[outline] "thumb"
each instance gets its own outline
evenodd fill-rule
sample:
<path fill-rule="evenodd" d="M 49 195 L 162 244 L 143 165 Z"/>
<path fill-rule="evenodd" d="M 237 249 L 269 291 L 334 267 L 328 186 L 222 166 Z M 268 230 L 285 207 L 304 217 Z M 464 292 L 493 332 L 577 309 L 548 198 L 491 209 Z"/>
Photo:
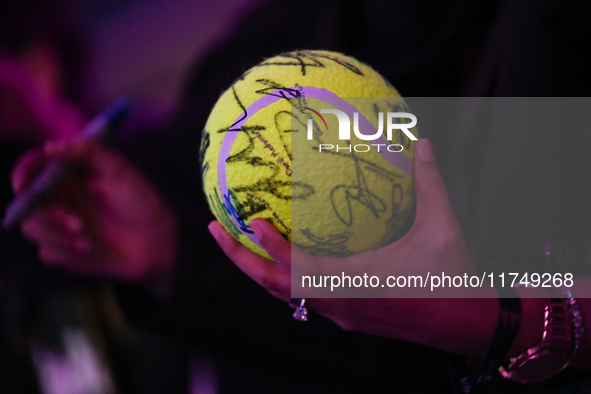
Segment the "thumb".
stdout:
<path fill-rule="evenodd" d="M 268 221 L 263 219 L 254 219 L 249 222 L 249 225 L 257 237 L 261 245 L 267 252 L 272 259 L 280 266 L 288 272 L 292 272 L 292 262 L 294 267 L 296 267 L 298 272 L 317 272 L 318 266 L 313 260 L 312 256 L 285 239 L 274 225 Z M 344 264 L 341 260 L 340 267 Z"/>
<path fill-rule="evenodd" d="M 417 202 L 417 207 L 416 222 L 420 223 L 427 220 L 432 221 L 439 219 L 448 219 L 448 215 L 454 216 L 444 183 L 438 168 L 432 148 L 431 142 L 427 139 L 420 139 L 415 143 L 414 175 L 413 173 Z"/>
<path fill-rule="evenodd" d="M 274 225 L 267 221 L 262 219 L 254 219 L 250 221 L 249 225 L 257 237 L 261 245 L 267 252 L 274 261 L 287 270 L 290 270 L 291 266 L 291 243 L 284 238 Z"/>

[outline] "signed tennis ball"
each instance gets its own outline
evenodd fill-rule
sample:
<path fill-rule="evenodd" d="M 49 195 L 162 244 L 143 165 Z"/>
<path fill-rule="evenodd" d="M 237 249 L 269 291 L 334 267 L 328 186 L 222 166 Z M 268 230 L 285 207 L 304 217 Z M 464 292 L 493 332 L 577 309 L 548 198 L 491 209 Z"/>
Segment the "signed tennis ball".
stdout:
<path fill-rule="evenodd" d="M 243 74 L 219 99 L 212 111 L 203 131 L 200 154 L 204 192 L 214 215 L 235 238 L 252 250 L 268 258 L 249 226 L 250 219 L 261 218 L 271 221 L 285 238 L 312 254 L 345 256 L 385 245 L 400 237 L 409 226 L 415 202 L 412 178 L 413 140 L 407 133 L 395 130 L 389 140 L 369 140 L 351 132 L 347 140 L 339 140 L 340 118 L 317 108 L 340 110 L 349 115 L 351 128 L 355 125 L 377 129 L 379 125 L 386 125 L 386 113 L 407 113 L 408 108 L 394 87 L 375 71 L 363 63 L 339 53 L 324 51 L 294 51 L 267 59 Z M 417 130 L 412 128 L 412 135 L 417 136 Z M 367 97 L 381 98 L 368 101 Z"/>

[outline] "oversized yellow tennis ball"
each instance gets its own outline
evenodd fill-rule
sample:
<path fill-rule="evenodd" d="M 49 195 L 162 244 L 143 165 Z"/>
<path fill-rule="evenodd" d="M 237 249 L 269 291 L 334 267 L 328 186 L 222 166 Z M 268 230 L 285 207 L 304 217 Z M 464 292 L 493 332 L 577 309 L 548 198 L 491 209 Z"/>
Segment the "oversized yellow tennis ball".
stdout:
<path fill-rule="evenodd" d="M 286 238 L 312 254 L 344 256 L 382 246 L 395 240 L 408 227 L 414 207 L 415 199 L 412 179 L 413 139 L 396 129 L 385 144 L 360 138 L 352 131 L 349 140 L 339 140 L 340 125 L 338 117 L 329 112 L 321 113 L 316 108 L 348 110 L 352 129 L 355 124 L 353 112 L 358 112 L 360 126 L 376 129 L 380 124 L 380 115 L 385 125 L 388 112 L 401 113 L 409 110 L 394 87 L 370 67 L 342 54 L 328 51 L 294 51 L 267 59 L 245 73 L 221 96 L 212 111 L 203 132 L 201 144 L 201 169 L 205 194 L 214 215 L 235 238 L 252 250 L 268 258 L 248 224 L 254 217 L 270 220 Z M 368 101 L 365 97 L 383 98 Z"/>

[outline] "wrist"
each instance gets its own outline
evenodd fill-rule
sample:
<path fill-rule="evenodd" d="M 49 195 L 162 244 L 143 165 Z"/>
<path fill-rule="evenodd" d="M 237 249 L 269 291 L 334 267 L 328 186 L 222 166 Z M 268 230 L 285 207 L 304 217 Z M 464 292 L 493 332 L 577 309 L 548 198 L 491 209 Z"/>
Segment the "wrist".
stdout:
<path fill-rule="evenodd" d="M 495 333 L 499 317 L 499 298 L 494 298 L 492 291 L 489 298 L 466 298 L 440 299 L 441 305 L 437 308 L 441 315 L 432 316 L 431 325 L 426 325 L 428 341 L 424 344 L 452 353 L 473 356 L 484 357 L 487 353 Z"/>

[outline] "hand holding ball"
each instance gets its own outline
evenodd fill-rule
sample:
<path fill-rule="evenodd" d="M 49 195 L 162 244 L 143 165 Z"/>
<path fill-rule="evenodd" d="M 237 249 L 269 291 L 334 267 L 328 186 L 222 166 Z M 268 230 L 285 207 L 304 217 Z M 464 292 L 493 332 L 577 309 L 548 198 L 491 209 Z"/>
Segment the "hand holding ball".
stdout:
<path fill-rule="evenodd" d="M 396 90 L 374 70 L 354 59 L 338 53 L 323 51 L 298 51 L 279 55 L 264 61 L 241 76 L 218 100 L 206 124 L 201 143 L 202 174 L 205 194 L 214 215 L 235 238 L 254 251 L 268 258 L 248 225 L 250 219 L 261 218 L 271 221 L 286 238 L 310 253 L 320 255 L 345 256 L 385 245 L 400 237 L 410 224 L 415 201 L 412 177 L 413 142 L 417 136 L 416 128 L 392 127 L 393 118 L 409 111 Z"/>

